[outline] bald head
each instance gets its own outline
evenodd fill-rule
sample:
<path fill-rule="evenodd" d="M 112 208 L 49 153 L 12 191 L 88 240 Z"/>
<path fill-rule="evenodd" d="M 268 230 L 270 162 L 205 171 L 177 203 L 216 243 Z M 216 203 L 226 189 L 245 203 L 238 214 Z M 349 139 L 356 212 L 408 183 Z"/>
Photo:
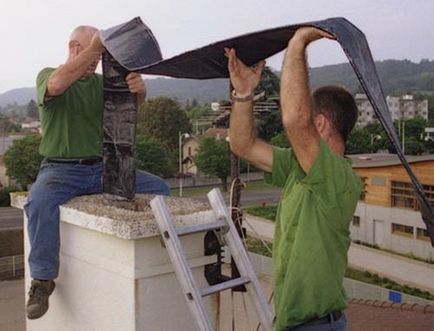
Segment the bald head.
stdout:
<path fill-rule="evenodd" d="M 90 26 L 86 26 L 82 25 L 84 26 L 79 26 L 74 29 L 71 34 L 68 46 L 69 46 L 69 53 L 68 57 L 67 62 L 70 61 L 79 56 L 79 54 L 88 48 L 91 44 L 95 35 L 99 31 L 94 27 Z M 84 76 L 84 78 L 89 75 L 93 74 L 97 66 L 99 61 L 99 56 L 90 64 Z"/>
<path fill-rule="evenodd" d="M 79 43 L 83 48 L 85 48 L 89 46 L 93 36 L 98 30 L 94 27 L 90 26 L 86 26 L 82 25 L 84 26 L 79 26 L 74 29 L 70 36 L 70 42 L 74 41 Z"/>

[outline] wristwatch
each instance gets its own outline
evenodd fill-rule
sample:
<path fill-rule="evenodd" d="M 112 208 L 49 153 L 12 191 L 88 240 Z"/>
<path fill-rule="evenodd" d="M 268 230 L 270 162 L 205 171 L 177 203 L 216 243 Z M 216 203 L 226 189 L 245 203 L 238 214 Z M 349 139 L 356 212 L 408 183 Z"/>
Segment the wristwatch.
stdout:
<path fill-rule="evenodd" d="M 233 89 L 231 95 L 231 100 L 234 102 L 244 102 L 253 101 L 254 97 L 254 93 L 253 92 L 246 96 L 241 97 L 237 96 L 235 89 Z"/>
<path fill-rule="evenodd" d="M 263 91 L 255 95 L 254 92 L 246 96 L 241 97 L 237 96 L 236 91 L 234 90 L 232 90 L 231 94 L 231 98 L 232 102 L 246 102 L 253 101 L 253 102 L 264 99 L 265 97 L 265 91 Z"/>

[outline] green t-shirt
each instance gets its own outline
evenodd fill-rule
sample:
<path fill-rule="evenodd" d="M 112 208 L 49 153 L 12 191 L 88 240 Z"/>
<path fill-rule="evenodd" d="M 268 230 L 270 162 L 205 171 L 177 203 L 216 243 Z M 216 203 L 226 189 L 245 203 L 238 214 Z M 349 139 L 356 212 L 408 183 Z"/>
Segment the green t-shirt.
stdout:
<path fill-rule="evenodd" d="M 38 74 L 37 81 L 37 100 L 40 113 L 42 133 L 42 140 L 39 150 L 40 154 L 46 157 L 57 158 L 81 158 L 102 156 L 102 146 L 103 90 L 102 75 L 94 74 L 85 79 L 77 81 L 70 86 L 62 95 L 54 97 L 44 101 L 44 97 L 46 92 L 49 78 L 55 68 L 45 68 Z"/>
<path fill-rule="evenodd" d="M 325 142 L 321 140 L 319 153 L 308 174 L 304 173 L 291 149 L 274 148 L 272 174 L 266 174 L 266 181 L 283 188 L 283 194 L 278 207 L 273 246 L 273 258 L 274 268 L 273 272 L 274 302 L 276 314 L 275 329 L 280 331 L 293 327 L 313 318 L 323 316 L 333 311 L 342 310 L 346 307 L 346 296 L 342 283 L 347 264 L 347 253 L 350 243 L 349 225 L 361 192 L 361 181 L 352 169 L 351 161 L 332 153 Z"/>

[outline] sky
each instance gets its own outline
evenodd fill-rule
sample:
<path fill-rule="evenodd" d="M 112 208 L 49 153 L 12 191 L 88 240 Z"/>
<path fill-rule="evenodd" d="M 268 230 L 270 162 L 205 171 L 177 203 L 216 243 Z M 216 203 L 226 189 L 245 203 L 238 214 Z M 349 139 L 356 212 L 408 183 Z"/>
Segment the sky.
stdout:
<path fill-rule="evenodd" d="M 428 0 L 318 0 L 144 0 L 86 0 L 0 0 L 0 14 L 1 58 L 0 65 L 0 93 L 16 88 L 34 86 L 37 73 L 46 66 L 58 66 L 66 60 L 68 39 L 71 32 L 78 25 L 93 25 L 100 29 L 105 29 L 139 16 L 155 35 L 165 58 L 224 39 L 259 30 L 340 16 L 348 19 L 365 33 L 375 60 L 396 59 L 408 59 L 418 63 L 421 59 L 434 59 L 434 0 Z M 346 58 L 335 41 L 326 40 L 317 42 L 309 48 L 309 66 L 314 67 L 345 62 Z M 268 65 L 276 69 L 280 68 L 283 55 L 278 55 L 268 60 Z"/>

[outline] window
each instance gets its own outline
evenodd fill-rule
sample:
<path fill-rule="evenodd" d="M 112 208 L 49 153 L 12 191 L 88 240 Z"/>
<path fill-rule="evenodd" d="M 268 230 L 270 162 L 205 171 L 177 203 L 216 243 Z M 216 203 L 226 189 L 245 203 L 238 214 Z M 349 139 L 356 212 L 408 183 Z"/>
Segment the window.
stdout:
<path fill-rule="evenodd" d="M 391 203 L 392 207 L 406 208 L 416 210 L 420 210 L 420 208 L 415 195 L 413 186 L 411 183 L 392 181 L 391 192 Z M 434 203 L 434 185 L 422 185 L 425 193 L 428 199 L 432 203 Z"/>
<path fill-rule="evenodd" d="M 416 228 L 416 238 L 420 240 L 423 240 L 430 241 L 430 236 L 429 238 L 428 233 L 426 229 L 420 228 Z"/>
<path fill-rule="evenodd" d="M 392 223 L 392 234 L 408 237 L 413 237 L 413 227 L 400 224 Z"/>
<path fill-rule="evenodd" d="M 360 178 L 362 182 L 362 189 L 361 194 L 359 200 L 364 201 L 365 201 L 366 197 L 366 195 L 367 189 L 366 191 L 367 183 L 367 179 L 369 178 L 365 177 L 360 177 Z"/>
<path fill-rule="evenodd" d="M 189 156 L 193 155 L 191 153 L 191 147 L 188 147 L 188 156 Z"/>
<path fill-rule="evenodd" d="M 423 187 L 424 192 L 426 195 L 428 199 L 431 203 L 432 204 L 434 204 L 434 185 L 422 185 Z"/>
<path fill-rule="evenodd" d="M 403 182 L 398 182 L 392 181 L 391 192 L 391 203 L 392 207 L 408 208 L 409 209 L 419 210 L 417 202 L 415 197 L 414 190 L 412 184 Z"/>
<path fill-rule="evenodd" d="M 353 216 L 352 225 L 356 227 L 360 227 L 360 217 L 355 215 Z"/>

